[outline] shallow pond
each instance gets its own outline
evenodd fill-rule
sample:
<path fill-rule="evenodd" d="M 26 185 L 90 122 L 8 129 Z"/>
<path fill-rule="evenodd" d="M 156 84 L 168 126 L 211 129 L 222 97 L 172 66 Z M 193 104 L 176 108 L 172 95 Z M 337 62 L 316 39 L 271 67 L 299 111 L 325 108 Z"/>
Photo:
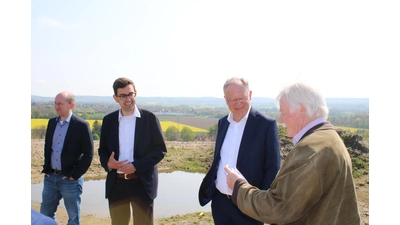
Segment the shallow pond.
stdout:
<path fill-rule="evenodd" d="M 198 190 L 201 182 L 204 177 L 204 174 L 175 171 L 170 173 L 159 173 L 159 180 L 158 195 L 155 200 L 154 209 L 154 214 L 155 218 L 163 218 L 175 215 L 184 214 L 194 212 L 210 212 L 211 210 L 210 203 L 203 207 L 200 206 L 198 200 Z M 87 214 L 91 214 L 103 217 L 109 217 L 108 202 L 105 198 L 105 180 L 90 180 L 84 182 L 81 207 L 81 212 Z M 40 203 L 43 184 L 35 184 L 31 186 L 31 202 Z M 62 201 L 61 201 L 59 205 L 64 206 Z"/>

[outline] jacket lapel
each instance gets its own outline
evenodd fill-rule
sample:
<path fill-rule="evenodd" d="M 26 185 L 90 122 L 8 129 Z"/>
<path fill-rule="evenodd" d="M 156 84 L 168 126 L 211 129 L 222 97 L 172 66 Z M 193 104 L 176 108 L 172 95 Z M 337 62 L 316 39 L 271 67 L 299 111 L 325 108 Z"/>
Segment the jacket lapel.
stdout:
<path fill-rule="evenodd" d="M 137 131 L 143 130 L 144 123 L 143 114 L 141 111 L 142 110 L 138 108 L 139 111 L 141 115 L 141 117 L 136 117 L 136 125 L 135 129 L 134 144 L 134 152 L 138 149 L 137 147 L 139 139 L 140 141 L 140 136 L 138 136 L 142 133 L 141 132 L 137 132 Z"/>
<path fill-rule="evenodd" d="M 216 139 L 216 157 L 218 160 L 219 162 L 220 157 L 220 153 L 224 139 L 225 137 L 230 123 L 228 122 L 227 117 L 224 117 L 221 121 L 220 126 L 222 126 L 218 128 L 218 133 L 222 134 L 224 135 L 217 135 L 218 139 L 217 141 Z"/>
<path fill-rule="evenodd" d="M 72 134 L 76 124 L 76 119 L 74 114 L 72 114 L 68 127 L 68 129 L 65 137 L 64 144 L 65 146 L 65 143 L 68 143 L 68 141 Z"/>
<path fill-rule="evenodd" d="M 111 127 L 109 127 L 110 130 L 112 134 L 112 139 L 115 146 L 114 145 L 114 149 L 116 149 L 114 157 L 117 161 L 119 158 L 119 110 L 116 110 L 114 114 L 112 119 L 110 120 L 114 120 L 117 122 L 114 122 L 110 123 Z"/>
<path fill-rule="evenodd" d="M 246 154 L 247 149 L 245 148 L 249 145 L 247 143 L 250 141 L 253 134 L 255 132 L 258 125 L 257 120 L 258 122 L 258 116 L 256 111 L 251 108 L 248 117 L 244 130 L 241 142 L 238 153 L 237 161 L 237 165 L 239 165 L 242 158 L 243 159 L 244 158 L 243 155 Z"/>

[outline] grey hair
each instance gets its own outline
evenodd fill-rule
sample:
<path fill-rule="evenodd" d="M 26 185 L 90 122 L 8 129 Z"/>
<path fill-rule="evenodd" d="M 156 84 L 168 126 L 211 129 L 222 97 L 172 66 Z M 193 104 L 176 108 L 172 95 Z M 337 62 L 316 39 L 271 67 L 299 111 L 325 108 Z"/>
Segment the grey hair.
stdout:
<path fill-rule="evenodd" d="M 302 105 L 306 108 L 308 117 L 311 118 L 323 117 L 324 119 L 328 119 L 329 110 L 326 103 L 325 99 L 319 90 L 303 82 L 298 81 L 294 83 L 286 86 L 285 86 L 277 96 L 276 99 L 276 104 L 279 109 L 280 107 L 280 102 L 283 101 L 288 103 L 290 112 L 294 112 L 297 109 Z"/>
<path fill-rule="evenodd" d="M 246 94 L 247 92 L 248 94 L 250 90 L 248 81 L 244 78 L 234 77 L 227 79 L 223 87 L 223 92 L 225 92 L 225 91 L 229 85 L 233 84 L 237 84 L 242 85 L 244 86 Z"/>

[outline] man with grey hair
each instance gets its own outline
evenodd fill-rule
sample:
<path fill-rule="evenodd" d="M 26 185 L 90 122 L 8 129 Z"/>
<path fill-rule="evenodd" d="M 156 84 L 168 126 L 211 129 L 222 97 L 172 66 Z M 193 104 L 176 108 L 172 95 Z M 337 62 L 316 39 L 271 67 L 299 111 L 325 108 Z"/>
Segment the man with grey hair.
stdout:
<path fill-rule="evenodd" d="M 324 98 L 317 89 L 302 82 L 297 82 L 283 88 L 276 99 L 281 113 L 279 122 L 286 126 L 287 135 L 293 138 L 294 148 L 287 156 L 270 188 L 266 190 L 262 190 L 250 184 L 237 172 L 225 166 L 228 186 L 233 189 L 232 200 L 242 212 L 258 220 L 271 224 L 289 224 L 294 225 L 317 224 L 357 225 L 361 224 L 352 172 L 352 165 L 350 156 L 343 142 L 331 123 L 327 121 L 329 111 Z"/>

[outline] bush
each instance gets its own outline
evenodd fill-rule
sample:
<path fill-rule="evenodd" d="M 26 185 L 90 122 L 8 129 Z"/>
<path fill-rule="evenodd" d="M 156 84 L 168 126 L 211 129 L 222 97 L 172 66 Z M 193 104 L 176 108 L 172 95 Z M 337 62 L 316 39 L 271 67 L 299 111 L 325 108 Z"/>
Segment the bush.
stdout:
<path fill-rule="evenodd" d="M 94 134 L 93 135 L 93 140 L 99 140 L 100 138 L 98 134 L 96 133 Z"/>
<path fill-rule="evenodd" d="M 179 132 L 178 128 L 174 126 L 169 126 L 166 131 L 165 133 L 165 137 L 167 141 L 174 141 L 178 140 L 178 136 Z"/>
<path fill-rule="evenodd" d="M 182 142 L 183 141 L 187 142 L 189 141 L 193 141 L 195 140 L 195 136 L 193 132 L 190 128 L 186 127 L 183 127 L 181 133 Z"/>

